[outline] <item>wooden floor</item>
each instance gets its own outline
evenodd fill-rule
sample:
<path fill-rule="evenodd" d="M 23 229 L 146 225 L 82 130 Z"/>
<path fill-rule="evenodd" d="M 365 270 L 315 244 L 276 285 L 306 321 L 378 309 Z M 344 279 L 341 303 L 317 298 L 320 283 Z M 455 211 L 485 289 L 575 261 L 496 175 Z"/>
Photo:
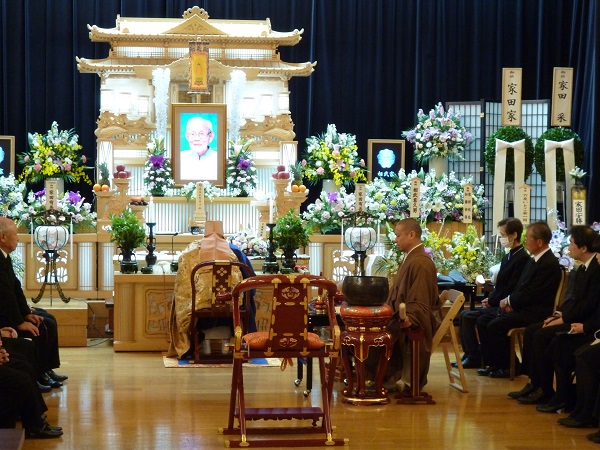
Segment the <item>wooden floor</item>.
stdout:
<path fill-rule="evenodd" d="M 226 368 L 164 369 L 161 353 L 114 353 L 108 341 L 90 341 L 87 348 L 61 348 L 62 366 L 58 372 L 68 374 L 69 379 L 63 388 L 44 395 L 49 408 L 48 416 L 51 423 L 63 427 L 65 433 L 61 440 L 25 440 L 24 449 L 74 449 L 81 450 L 104 449 L 223 449 L 225 438 L 217 433 L 217 429 L 226 425 L 231 370 Z M 441 350 L 433 356 L 428 391 L 437 400 L 437 405 L 396 405 L 361 407 L 342 404 L 339 392 L 334 398 L 333 419 L 337 437 L 349 438 L 349 449 L 531 449 L 600 448 L 584 438 L 595 429 L 566 429 L 555 422 L 562 415 L 537 413 L 534 407 L 521 405 L 507 397 L 507 391 L 520 389 L 526 381 L 522 376 L 514 381 L 478 377 L 474 370 L 468 370 L 469 394 L 463 394 L 449 387 Z M 252 368 L 246 371 L 246 391 L 257 394 L 248 401 L 283 401 L 287 404 L 304 405 L 303 386 L 294 387 L 295 367 L 282 373 L 278 368 Z M 319 401 L 316 387 L 310 396 Z"/>

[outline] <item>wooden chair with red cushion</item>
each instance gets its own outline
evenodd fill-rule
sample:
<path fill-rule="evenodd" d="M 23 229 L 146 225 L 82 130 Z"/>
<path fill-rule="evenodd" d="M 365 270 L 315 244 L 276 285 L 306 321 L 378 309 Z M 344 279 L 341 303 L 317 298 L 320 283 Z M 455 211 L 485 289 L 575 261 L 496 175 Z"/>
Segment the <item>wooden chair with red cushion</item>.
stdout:
<path fill-rule="evenodd" d="M 190 278 L 192 293 L 190 330 L 194 347 L 194 358 L 196 363 L 208 362 L 213 363 L 229 363 L 233 362 L 231 354 L 217 353 L 203 356 L 200 351 L 201 347 L 199 337 L 198 320 L 209 318 L 231 318 L 233 313 L 231 292 L 236 283 L 233 278 L 233 268 L 237 267 L 242 273 L 250 274 L 254 273 L 248 265 L 238 261 L 216 260 L 200 262 L 192 269 Z M 196 302 L 198 278 L 206 269 L 211 269 L 211 308 L 201 308 Z M 250 291 L 245 297 L 246 303 L 242 306 L 244 330 L 248 330 L 248 317 L 246 313 L 250 306 L 247 301 L 250 297 Z"/>
<path fill-rule="evenodd" d="M 330 299 L 334 298 L 336 291 L 335 283 L 323 277 L 310 275 L 291 274 L 287 275 L 266 275 L 249 278 L 238 284 L 232 292 L 234 313 L 234 360 L 228 426 L 222 432 L 228 435 L 239 435 L 239 439 L 227 441 L 227 446 L 251 446 L 264 447 L 283 446 L 330 446 L 343 445 L 348 441 L 333 438 L 330 411 L 334 378 L 340 350 L 340 330 L 335 317 L 335 307 L 332 301 L 327 304 L 331 341 L 325 342 L 316 334 L 308 332 L 308 306 L 314 289 L 322 288 Z M 291 406 L 277 405 L 254 407 L 247 406 L 244 389 L 243 362 L 244 358 L 279 358 L 282 362 L 282 370 L 296 358 L 317 358 L 319 367 L 321 394 L 321 406 Z M 252 289 L 272 289 L 272 304 L 269 330 L 243 334 L 240 312 L 240 295 Z M 289 426 L 268 427 L 264 426 L 248 427 L 246 422 L 261 420 L 293 420 Z M 301 438 L 289 439 L 288 434 L 312 434 Z M 297 420 L 312 420 L 311 426 L 300 426 Z M 250 439 L 248 434 L 265 436 Z M 239 426 L 234 425 L 237 418 Z"/>

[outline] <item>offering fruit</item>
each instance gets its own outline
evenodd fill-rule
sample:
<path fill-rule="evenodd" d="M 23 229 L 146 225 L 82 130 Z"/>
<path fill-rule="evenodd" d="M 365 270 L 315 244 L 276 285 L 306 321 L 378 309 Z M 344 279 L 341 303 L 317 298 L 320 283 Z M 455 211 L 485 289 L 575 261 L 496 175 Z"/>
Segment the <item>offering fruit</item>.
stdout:
<path fill-rule="evenodd" d="M 286 167 L 283 165 L 278 165 L 277 168 L 277 172 L 282 172 L 286 171 Z"/>
<path fill-rule="evenodd" d="M 108 185 L 102 185 L 101 190 L 104 192 L 106 192 L 110 190 L 110 186 Z"/>
<path fill-rule="evenodd" d="M 299 192 L 299 186 L 294 184 L 294 185 L 291 186 L 291 190 L 294 194 L 295 193 Z"/>
<path fill-rule="evenodd" d="M 303 192 L 302 193 L 306 192 L 307 189 L 305 185 L 300 185 L 299 187 L 298 185 L 299 192 Z"/>
<path fill-rule="evenodd" d="M 290 177 L 290 173 L 288 172 L 283 171 L 278 173 L 278 179 L 289 179 Z"/>
<path fill-rule="evenodd" d="M 126 166 L 122 164 L 118 164 L 117 166 L 116 164 L 116 171 L 119 172 L 125 171 Z"/>
<path fill-rule="evenodd" d="M 116 178 L 120 178 L 123 179 L 128 178 L 128 176 L 127 172 L 123 171 L 118 171 L 117 174 Z"/>
<path fill-rule="evenodd" d="M 94 184 L 92 188 L 94 192 L 98 192 L 102 190 L 102 186 L 99 184 Z"/>

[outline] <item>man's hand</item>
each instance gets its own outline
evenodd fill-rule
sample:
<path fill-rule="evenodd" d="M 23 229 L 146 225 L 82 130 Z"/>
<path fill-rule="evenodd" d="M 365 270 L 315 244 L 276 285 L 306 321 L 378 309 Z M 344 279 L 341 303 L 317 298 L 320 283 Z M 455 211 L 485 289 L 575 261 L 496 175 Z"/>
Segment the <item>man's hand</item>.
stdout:
<path fill-rule="evenodd" d="M 547 327 L 548 326 L 553 326 L 563 324 L 564 322 L 561 316 L 555 315 L 557 316 L 551 316 L 544 320 L 543 328 Z"/>
<path fill-rule="evenodd" d="M 2 337 L 17 338 L 18 336 L 17 331 L 10 327 L 5 327 L 0 329 L 0 336 Z"/>
<path fill-rule="evenodd" d="M 0 365 L 2 365 L 9 361 L 9 355 L 7 351 L 2 347 L 0 347 Z"/>
<path fill-rule="evenodd" d="M 572 323 L 571 326 L 571 330 L 570 328 L 569 334 L 580 334 L 584 333 L 584 328 L 582 323 Z"/>
<path fill-rule="evenodd" d="M 399 320 L 401 329 L 410 328 L 412 324 L 408 316 L 403 320 Z"/>
<path fill-rule="evenodd" d="M 39 336 L 40 333 L 38 327 L 32 323 L 27 321 L 26 321 L 21 324 L 17 326 L 17 330 L 23 331 L 27 331 L 31 333 L 35 336 Z"/>
<path fill-rule="evenodd" d="M 513 309 L 508 302 L 508 298 L 504 298 L 506 299 L 503 299 L 499 302 L 499 306 L 502 312 L 507 313 L 509 313 L 513 311 Z"/>
<path fill-rule="evenodd" d="M 481 304 L 483 308 L 488 308 L 490 307 L 489 304 L 488 298 L 486 298 L 481 301 Z"/>
<path fill-rule="evenodd" d="M 43 317 L 39 316 L 35 314 L 28 314 L 25 318 L 26 321 L 31 323 L 35 325 L 36 327 L 40 327 L 39 326 L 43 320 Z"/>

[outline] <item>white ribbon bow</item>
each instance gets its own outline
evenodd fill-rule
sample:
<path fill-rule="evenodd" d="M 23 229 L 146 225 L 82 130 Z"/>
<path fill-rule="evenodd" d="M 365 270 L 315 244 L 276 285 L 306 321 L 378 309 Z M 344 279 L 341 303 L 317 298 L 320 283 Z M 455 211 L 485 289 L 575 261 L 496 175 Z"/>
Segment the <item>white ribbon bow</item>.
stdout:
<path fill-rule="evenodd" d="M 575 182 L 567 175 L 575 168 L 574 143 L 574 137 L 568 140 L 559 142 L 545 139 L 545 172 L 546 184 L 547 212 L 557 209 L 557 195 L 556 186 L 557 182 L 556 165 L 556 148 L 563 148 L 563 155 L 566 184 L 566 200 L 564 221 L 572 222 L 571 211 L 571 189 Z M 554 231 L 557 227 L 556 221 L 553 221 L 549 224 Z"/>
<path fill-rule="evenodd" d="M 494 171 L 493 212 L 493 219 L 494 227 L 504 217 L 505 195 L 506 157 L 508 148 L 514 148 L 514 154 L 515 192 L 514 205 L 514 216 L 521 220 L 523 215 L 523 202 L 517 200 L 517 196 L 522 195 L 522 186 L 524 185 L 525 171 L 525 139 L 513 142 L 507 142 L 496 138 L 496 154 Z"/>

